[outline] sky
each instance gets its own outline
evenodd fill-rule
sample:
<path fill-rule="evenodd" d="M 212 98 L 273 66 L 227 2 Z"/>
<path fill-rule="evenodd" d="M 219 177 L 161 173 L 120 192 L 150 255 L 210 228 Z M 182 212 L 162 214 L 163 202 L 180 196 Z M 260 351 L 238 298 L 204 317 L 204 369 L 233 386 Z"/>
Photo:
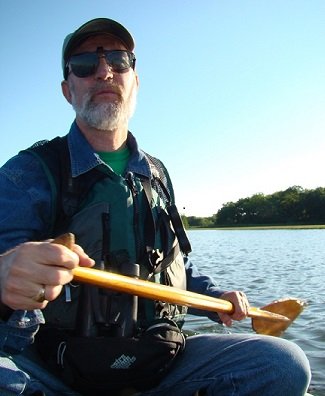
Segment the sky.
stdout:
<path fill-rule="evenodd" d="M 325 141 L 325 0 L 319 0 L 85 0 L 35 0 L 27 2 L 16 0 L 0 0 L 0 36 L 1 44 L 0 61 L 1 83 L 0 116 L 2 125 L 0 155 L 1 165 L 18 152 L 39 140 L 67 134 L 74 117 L 74 112 L 61 93 L 61 50 L 64 37 L 90 19 L 104 17 L 115 19 L 127 27 L 134 37 L 136 44 L 135 52 L 140 83 L 136 112 L 128 127 L 135 135 L 142 149 L 161 159 L 168 169 L 173 181 L 177 204 L 181 213 L 187 216 L 212 216 L 225 204 L 257 193 L 270 194 L 297 185 L 307 189 L 325 187 L 324 155 Z"/>

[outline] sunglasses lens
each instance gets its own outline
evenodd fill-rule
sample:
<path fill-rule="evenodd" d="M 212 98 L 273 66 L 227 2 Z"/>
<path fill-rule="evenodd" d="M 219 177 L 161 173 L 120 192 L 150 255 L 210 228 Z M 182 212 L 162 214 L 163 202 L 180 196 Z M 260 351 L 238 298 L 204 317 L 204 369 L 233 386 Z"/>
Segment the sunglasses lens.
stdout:
<path fill-rule="evenodd" d="M 105 57 L 107 62 L 112 69 L 116 72 L 122 72 L 128 69 L 133 66 L 133 54 L 129 52 L 121 50 L 118 50 L 114 51 L 105 51 Z"/>
<path fill-rule="evenodd" d="M 83 54 L 75 55 L 70 58 L 69 64 L 74 75 L 75 75 L 80 78 L 87 77 L 95 73 L 99 61 L 97 53 L 85 53 Z"/>
<path fill-rule="evenodd" d="M 128 70 L 130 67 L 134 68 L 135 62 L 135 58 L 133 53 L 128 51 L 122 50 L 110 50 L 112 51 L 92 52 L 74 55 L 70 58 L 69 63 L 70 68 L 73 74 L 78 77 L 82 78 L 90 76 L 94 74 L 99 64 L 99 59 L 105 57 L 107 64 L 111 67 L 114 72 L 121 73 Z"/>

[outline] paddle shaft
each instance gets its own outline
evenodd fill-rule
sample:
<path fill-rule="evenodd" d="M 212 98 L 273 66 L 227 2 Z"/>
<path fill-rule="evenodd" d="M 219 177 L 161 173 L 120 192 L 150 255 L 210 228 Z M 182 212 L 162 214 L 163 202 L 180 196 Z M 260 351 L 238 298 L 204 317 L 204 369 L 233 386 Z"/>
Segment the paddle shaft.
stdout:
<path fill-rule="evenodd" d="M 121 292 L 135 295 L 154 300 L 158 300 L 203 310 L 232 314 L 234 310 L 233 304 L 228 301 L 172 287 L 130 277 L 110 272 L 83 267 L 78 267 L 73 270 L 74 279 L 81 282 L 87 283 Z M 262 310 L 258 308 L 250 307 L 248 311 L 248 316 L 252 318 L 263 318 L 275 321 L 288 321 L 289 319 L 282 315 Z"/>

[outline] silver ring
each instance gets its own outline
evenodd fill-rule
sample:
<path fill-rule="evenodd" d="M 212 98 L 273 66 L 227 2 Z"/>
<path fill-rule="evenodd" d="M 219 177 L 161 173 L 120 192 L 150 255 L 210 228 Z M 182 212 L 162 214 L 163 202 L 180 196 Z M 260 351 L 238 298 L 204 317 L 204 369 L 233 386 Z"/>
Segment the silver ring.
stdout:
<path fill-rule="evenodd" d="M 33 300 L 40 303 L 44 302 L 46 300 L 45 293 L 45 286 L 41 287 L 37 294 L 33 297 Z"/>

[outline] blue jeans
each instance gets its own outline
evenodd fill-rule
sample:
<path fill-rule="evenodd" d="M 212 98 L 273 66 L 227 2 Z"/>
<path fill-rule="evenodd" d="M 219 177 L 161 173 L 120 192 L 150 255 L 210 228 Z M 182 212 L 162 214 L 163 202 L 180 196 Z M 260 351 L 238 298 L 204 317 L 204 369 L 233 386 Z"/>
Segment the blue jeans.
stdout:
<path fill-rule="evenodd" d="M 310 370 L 308 361 L 302 350 L 296 345 L 283 339 L 268 336 L 248 335 L 237 334 L 233 335 L 206 335 L 189 336 L 185 350 L 174 365 L 172 370 L 161 382 L 157 387 L 141 394 L 141 396 L 161 396 L 165 395 L 192 396 L 198 390 L 203 390 L 205 395 L 229 396 L 233 395 L 260 396 L 299 396 L 305 394 L 310 380 Z M 43 390 L 47 396 L 81 396 L 68 388 L 60 381 L 45 370 L 32 352 L 32 348 L 28 348 L 24 353 L 12 356 L 0 354 L 0 392 L 1 396 L 30 395 L 37 390 Z"/>
<path fill-rule="evenodd" d="M 204 395 L 211 396 L 295 396 L 305 395 L 310 381 L 310 370 L 309 363 L 304 353 L 297 345 L 283 339 L 268 336 L 235 334 L 237 335 L 199 335 L 188 338 L 186 348 L 183 354 L 176 362 L 171 373 L 156 388 L 142 394 L 140 396 L 171 396 L 177 388 L 177 396 L 191 396 L 198 390 L 205 391 Z"/>
<path fill-rule="evenodd" d="M 0 395 L 3 396 L 26 395 L 30 396 L 34 394 L 34 392 L 41 391 L 45 392 L 47 396 L 81 396 L 78 393 L 70 389 L 59 380 L 43 368 L 44 364 L 41 362 L 35 362 L 34 357 L 31 359 L 24 354 L 11 356 L 5 355 L 0 352 Z"/>

